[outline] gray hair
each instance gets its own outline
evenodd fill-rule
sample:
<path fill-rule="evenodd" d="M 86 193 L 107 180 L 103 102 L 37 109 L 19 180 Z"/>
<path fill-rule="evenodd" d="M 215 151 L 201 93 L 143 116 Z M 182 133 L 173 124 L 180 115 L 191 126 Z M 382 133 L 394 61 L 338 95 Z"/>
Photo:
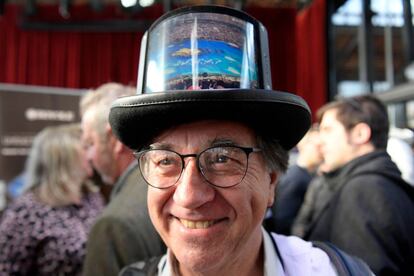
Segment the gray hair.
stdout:
<path fill-rule="evenodd" d="M 258 147 L 262 149 L 262 152 L 267 165 L 270 169 L 280 173 L 284 173 L 287 170 L 289 158 L 288 151 L 283 148 L 278 141 L 269 137 L 262 135 L 257 135 L 257 139 Z"/>
<path fill-rule="evenodd" d="M 105 137 L 105 131 L 108 120 L 111 105 L 113 101 L 120 97 L 134 95 L 136 92 L 135 88 L 130 86 L 126 86 L 118 83 L 106 83 L 93 90 L 89 90 L 81 99 L 80 104 L 80 115 L 82 116 L 89 110 L 93 110 L 94 114 L 94 128 L 102 139 Z"/>

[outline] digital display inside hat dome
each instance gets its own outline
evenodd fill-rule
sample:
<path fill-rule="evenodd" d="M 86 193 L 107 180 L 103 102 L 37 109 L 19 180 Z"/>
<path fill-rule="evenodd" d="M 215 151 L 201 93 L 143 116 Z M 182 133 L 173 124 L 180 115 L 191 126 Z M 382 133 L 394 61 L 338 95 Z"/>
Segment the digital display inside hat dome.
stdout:
<path fill-rule="evenodd" d="M 201 13 L 187 13 L 168 18 L 154 27 L 149 34 L 148 39 L 145 79 L 145 93 L 175 90 L 190 90 L 213 89 L 240 88 L 253 89 L 258 87 L 258 73 L 254 39 L 254 28 L 253 24 L 235 17 L 224 14 L 200 12 Z"/>

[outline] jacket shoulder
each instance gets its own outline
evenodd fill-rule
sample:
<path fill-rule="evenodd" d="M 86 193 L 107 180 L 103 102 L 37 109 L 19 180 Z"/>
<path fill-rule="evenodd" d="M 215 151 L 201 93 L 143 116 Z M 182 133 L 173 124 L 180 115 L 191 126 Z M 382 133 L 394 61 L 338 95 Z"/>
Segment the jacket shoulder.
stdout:
<path fill-rule="evenodd" d="M 272 233 L 272 235 L 278 247 L 286 275 L 337 275 L 336 271 L 331 262 L 328 255 L 321 249 L 313 246 L 311 242 L 306 241 L 294 236 L 285 236 Z"/>

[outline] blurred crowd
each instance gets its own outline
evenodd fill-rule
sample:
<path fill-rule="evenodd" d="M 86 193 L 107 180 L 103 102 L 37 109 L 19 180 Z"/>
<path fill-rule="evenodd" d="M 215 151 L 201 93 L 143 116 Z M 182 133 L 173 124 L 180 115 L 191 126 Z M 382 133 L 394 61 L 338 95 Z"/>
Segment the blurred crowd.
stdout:
<path fill-rule="evenodd" d="M 164 254 L 166 247 L 149 219 L 146 197 L 148 186 L 142 177 L 131 150 L 120 142 L 114 135 L 107 119 L 111 103 L 117 98 L 136 93 L 133 88 L 114 83 L 108 83 L 86 93 L 80 103 L 82 123 L 47 127 L 36 136 L 24 171 L 17 181 L 9 186 L 11 200 L 2 215 L 0 223 L 0 275 L 117 275 L 123 267 L 140 260 Z M 327 241 L 364 260 L 377 275 L 409 275 L 413 272 L 414 232 L 413 194 L 414 176 L 413 133 L 409 130 L 389 129 L 387 114 L 384 105 L 373 96 L 367 95 L 334 100 L 319 109 L 316 122 L 292 152 L 288 169 L 278 182 L 273 206 L 269 209 L 263 224 L 267 230 L 286 235 L 294 235 L 310 241 Z"/>
<path fill-rule="evenodd" d="M 385 107 L 378 99 L 371 95 L 365 95 L 348 98 L 339 99 L 321 107 L 316 114 L 317 122 L 291 153 L 291 163 L 286 173 L 280 180 L 276 189 L 275 203 L 265 222 L 266 227 L 271 231 L 288 235 L 295 235 L 308 240 L 329 241 L 342 249 L 363 259 L 377 275 L 410 275 L 414 272 L 412 263 L 414 245 L 413 230 L 414 217 L 413 206 L 414 195 L 413 182 L 414 159 L 413 150 L 413 134 L 412 130 L 390 129 Z"/>
<path fill-rule="evenodd" d="M 138 259 L 161 254 L 165 249 L 162 243 L 149 220 L 146 205 L 146 183 L 141 180 L 132 151 L 119 142 L 113 135 L 108 123 L 108 116 L 111 104 L 117 97 L 135 94 L 135 88 L 115 83 L 109 83 L 89 91 L 81 98 L 80 107 L 82 122 L 48 127 L 42 130 L 35 138 L 23 172 L 8 184 L 8 204 L 2 214 L 0 222 L 0 275 L 82 275 L 82 271 L 88 275 L 116 275 L 122 267 Z"/>

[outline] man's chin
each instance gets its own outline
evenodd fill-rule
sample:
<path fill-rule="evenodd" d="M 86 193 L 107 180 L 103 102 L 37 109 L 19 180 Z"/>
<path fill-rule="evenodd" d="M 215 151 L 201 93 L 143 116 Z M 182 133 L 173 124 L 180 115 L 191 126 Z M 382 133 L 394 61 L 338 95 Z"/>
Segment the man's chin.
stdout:
<path fill-rule="evenodd" d="M 183 259 L 179 261 L 180 265 L 180 271 L 187 270 L 194 272 L 197 274 L 203 275 L 204 274 L 208 274 L 207 272 L 212 270 L 219 262 L 221 258 L 217 259 L 214 260 L 214 256 L 210 255 L 210 254 L 207 256 L 203 256 L 203 254 L 199 254 L 201 255 L 194 255 L 190 256 L 186 255 L 187 256 L 180 258 Z"/>

